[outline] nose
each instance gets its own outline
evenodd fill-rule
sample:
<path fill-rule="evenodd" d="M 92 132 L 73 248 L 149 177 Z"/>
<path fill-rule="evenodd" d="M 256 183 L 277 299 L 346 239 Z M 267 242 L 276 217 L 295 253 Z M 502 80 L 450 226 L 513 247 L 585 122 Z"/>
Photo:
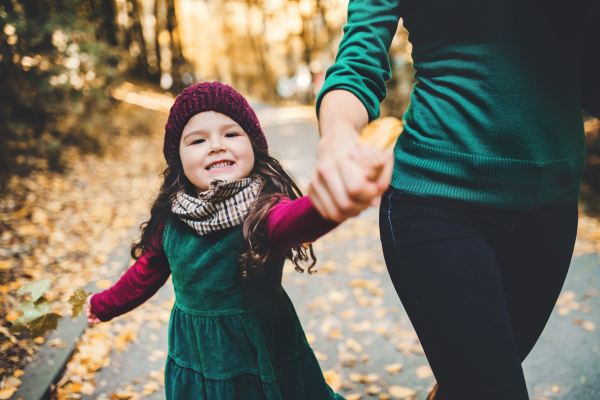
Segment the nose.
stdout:
<path fill-rule="evenodd" d="M 223 151 L 227 151 L 226 147 L 221 138 L 216 138 L 212 140 L 211 139 L 209 154 L 217 153 Z"/>

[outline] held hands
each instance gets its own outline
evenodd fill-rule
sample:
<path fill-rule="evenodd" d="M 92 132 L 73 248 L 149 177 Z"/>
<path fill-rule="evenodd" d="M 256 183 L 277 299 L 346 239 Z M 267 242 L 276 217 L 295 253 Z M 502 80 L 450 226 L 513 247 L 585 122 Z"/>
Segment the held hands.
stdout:
<path fill-rule="evenodd" d="M 93 295 L 90 295 L 86 300 L 86 315 L 88 319 L 88 322 L 92 324 L 97 324 L 101 322 L 96 315 L 91 312 L 91 308 L 90 301 Z"/>
<path fill-rule="evenodd" d="M 389 187 L 393 166 L 393 150 L 383 150 L 376 147 L 358 146 L 358 131 L 350 124 L 346 125 L 340 124 L 334 129 L 341 134 L 332 133 L 322 138 L 318 150 L 318 161 L 316 170 L 308 186 L 308 193 L 315 206 L 324 218 L 340 222 L 357 215 L 369 206 L 378 206 L 382 194 Z"/>

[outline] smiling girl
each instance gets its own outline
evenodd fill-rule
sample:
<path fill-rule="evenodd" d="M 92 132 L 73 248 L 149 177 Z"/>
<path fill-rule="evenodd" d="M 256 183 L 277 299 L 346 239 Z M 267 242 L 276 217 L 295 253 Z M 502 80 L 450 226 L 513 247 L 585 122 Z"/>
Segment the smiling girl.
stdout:
<path fill-rule="evenodd" d="M 301 263 L 307 262 L 309 273 L 316 262 L 310 243 L 338 225 L 323 218 L 276 159 L 269 155 L 266 139 L 254 112 L 243 97 L 229 86 L 214 82 L 192 86 L 179 95 L 170 111 L 164 142 L 164 154 L 168 165 L 164 172 L 164 182 L 152 207 L 150 220 L 142 225 L 141 240 L 133 245 L 131 253 L 136 262 L 113 287 L 90 298 L 87 314 L 91 323 L 109 320 L 133 309 L 147 300 L 172 276 L 176 299 L 169 326 L 169 348 L 165 374 L 165 390 L 168 399 L 279 399 L 341 399 L 326 383 L 314 354 L 308 343 L 292 304 L 281 284 L 283 263 L 289 258 L 302 273 Z"/>

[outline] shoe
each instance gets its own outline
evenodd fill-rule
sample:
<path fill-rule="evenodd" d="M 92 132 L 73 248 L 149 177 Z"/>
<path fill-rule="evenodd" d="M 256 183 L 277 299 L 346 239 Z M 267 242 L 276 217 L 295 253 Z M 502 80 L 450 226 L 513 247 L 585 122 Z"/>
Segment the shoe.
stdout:
<path fill-rule="evenodd" d="M 436 394 L 438 390 L 438 384 L 436 383 L 431 391 L 427 397 L 426 400 L 436 400 Z"/>

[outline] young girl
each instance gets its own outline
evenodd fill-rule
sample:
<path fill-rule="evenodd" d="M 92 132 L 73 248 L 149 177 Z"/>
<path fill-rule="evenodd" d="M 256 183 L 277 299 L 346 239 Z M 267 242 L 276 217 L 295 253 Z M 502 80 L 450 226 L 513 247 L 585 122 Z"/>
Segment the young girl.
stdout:
<path fill-rule="evenodd" d="M 281 285 L 282 269 L 285 259 L 290 259 L 301 273 L 300 262 L 309 262 L 309 274 L 316 261 L 310 243 L 335 227 L 337 223 L 324 219 L 316 210 L 308 197 L 302 197 L 297 184 L 269 154 L 266 139 L 255 114 L 243 97 L 229 86 L 215 82 L 195 85 L 184 90 L 172 106 L 166 127 L 164 154 L 168 165 L 164 172 L 164 182 L 152 207 L 150 219 L 142 225 L 141 240 L 132 247 L 131 253 L 136 262 L 113 287 L 90 298 L 87 314 L 91 323 L 109 320 L 138 306 L 155 294 L 171 274 L 176 296 L 169 327 L 169 349 L 165 372 L 165 390 L 168 399 L 236 399 L 301 400 L 341 399 L 326 383 L 290 300 Z"/>

